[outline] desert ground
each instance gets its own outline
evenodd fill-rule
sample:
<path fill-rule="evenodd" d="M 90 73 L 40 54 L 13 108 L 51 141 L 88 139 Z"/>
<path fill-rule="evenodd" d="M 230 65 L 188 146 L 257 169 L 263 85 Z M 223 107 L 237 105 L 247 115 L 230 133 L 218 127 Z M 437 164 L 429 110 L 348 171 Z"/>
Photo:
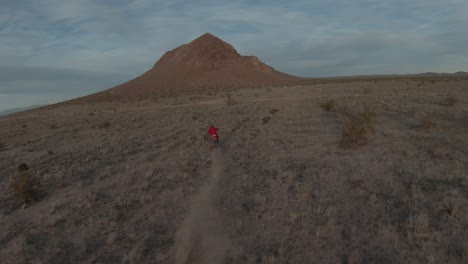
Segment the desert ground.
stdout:
<path fill-rule="evenodd" d="M 176 95 L 144 100 L 85 103 L 77 101 L 0 117 L 0 260 L 4 263 L 468 263 L 468 78 L 381 78 L 349 81 L 345 79 L 298 86 L 244 89 Z M 25 203 L 12 186 L 25 173 L 41 182 L 33 191 L 34 197 Z M 363 113 L 371 117 L 359 132 L 362 137 L 355 144 L 346 142 L 346 128 Z M 220 128 L 220 145 L 216 149 L 205 132 L 211 123 Z M 24 162 L 30 168 L 19 173 L 17 166 Z"/>

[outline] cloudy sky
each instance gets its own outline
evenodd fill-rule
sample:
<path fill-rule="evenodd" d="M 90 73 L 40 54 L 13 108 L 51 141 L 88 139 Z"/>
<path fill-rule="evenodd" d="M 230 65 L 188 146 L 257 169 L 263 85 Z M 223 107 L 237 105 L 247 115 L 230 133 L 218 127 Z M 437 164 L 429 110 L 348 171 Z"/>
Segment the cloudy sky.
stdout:
<path fill-rule="evenodd" d="M 206 32 L 210 32 L 230 43 L 243 55 L 256 55 L 263 61 L 279 70 L 296 75 L 310 77 L 373 74 L 415 73 L 430 71 L 445 72 L 468 71 L 468 0 L 300 0 L 296 1 L 260 0 L 227 1 L 219 0 L 194 1 L 184 0 L 0 0 L 0 110 L 37 104 L 51 103 L 103 90 L 137 76 L 149 69 L 164 52 L 188 42 Z"/>

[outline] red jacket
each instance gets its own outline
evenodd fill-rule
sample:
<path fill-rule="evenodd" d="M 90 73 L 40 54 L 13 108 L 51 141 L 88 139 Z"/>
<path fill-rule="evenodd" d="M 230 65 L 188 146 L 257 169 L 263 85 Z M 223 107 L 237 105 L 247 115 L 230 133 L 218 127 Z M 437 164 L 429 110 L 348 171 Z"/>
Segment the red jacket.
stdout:
<path fill-rule="evenodd" d="M 209 134 L 213 136 L 213 135 L 217 135 L 217 132 L 219 129 L 213 126 L 211 126 L 208 131 Z"/>

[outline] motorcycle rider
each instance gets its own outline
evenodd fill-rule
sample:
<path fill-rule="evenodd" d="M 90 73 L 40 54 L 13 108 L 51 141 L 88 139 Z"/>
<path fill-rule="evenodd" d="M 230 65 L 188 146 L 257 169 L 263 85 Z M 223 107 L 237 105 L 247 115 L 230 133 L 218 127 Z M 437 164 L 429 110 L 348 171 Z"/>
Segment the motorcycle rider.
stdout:
<path fill-rule="evenodd" d="M 213 125 L 212 124 L 208 130 L 208 134 L 209 133 L 211 138 L 217 143 L 219 140 L 219 136 L 217 132 L 220 129 L 218 128 L 217 128 Z"/>

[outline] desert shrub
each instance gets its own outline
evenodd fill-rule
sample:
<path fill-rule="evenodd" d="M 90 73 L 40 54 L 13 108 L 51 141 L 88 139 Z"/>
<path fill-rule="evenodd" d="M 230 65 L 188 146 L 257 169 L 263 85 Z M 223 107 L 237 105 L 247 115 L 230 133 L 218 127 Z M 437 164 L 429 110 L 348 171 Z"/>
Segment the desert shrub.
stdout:
<path fill-rule="evenodd" d="M 322 102 L 321 106 L 325 111 L 330 111 L 334 109 L 336 105 L 336 102 L 334 98 L 331 98 L 329 99 L 323 103 Z"/>
<path fill-rule="evenodd" d="M 372 92 L 372 89 L 368 87 L 364 87 L 366 88 L 362 88 L 362 93 L 364 94 L 368 94 Z"/>
<path fill-rule="evenodd" d="M 28 165 L 25 163 L 20 163 L 17 167 L 18 171 L 21 172 L 25 171 L 29 169 Z"/>
<path fill-rule="evenodd" d="M 234 100 L 230 94 L 227 94 L 226 103 L 228 105 L 234 105 L 238 103 L 235 99 Z"/>
<path fill-rule="evenodd" d="M 419 130 L 429 130 L 437 127 L 437 122 L 430 117 L 424 117 L 419 120 L 420 122 Z"/>
<path fill-rule="evenodd" d="M 103 122 L 98 125 L 98 128 L 101 129 L 105 129 L 109 127 L 110 127 L 111 124 L 110 123 L 106 121 L 107 122 Z"/>
<path fill-rule="evenodd" d="M 262 123 L 264 124 L 268 123 L 271 118 L 270 116 L 267 116 L 262 118 Z"/>
<path fill-rule="evenodd" d="M 0 152 L 5 150 L 5 146 L 1 141 L 0 144 Z"/>
<path fill-rule="evenodd" d="M 447 97 L 445 100 L 446 105 L 449 106 L 454 106 L 458 101 L 458 100 L 455 96 L 451 95 L 452 96 Z"/>
<path fill-rule="evenodd" d="M 413 238 L 419 239 L 424 238 L 430 235 L 430 230 L 429 219 L 427 215 L 428 214 L 420 214 L 418 215 L 413 215 L 409 217 L 406 227 L 408 237 Z"/>
<path fill-rule="evenodd" d="M 440 211 L 446 214 L 450 217 L 459 218 L 464 218 L 464 214 L 463 207 L 462 203 L 459 200 L 451 198 L 446 198 L 440 203 L 439 207 Z"/>
<path fill-rule="evenodd" d="M 50 150 L 47 151 L 47 152 L 49 156 L 54 155 L 54 151 Z"/>
<path fill-rule="evenodd" d="M 57 129 L 58 128 L 56 124 L 50 124 L 49 127 L 51 129 Z"/>
<path fill-rule="evenodd" d="M 375 119 L 375 113 L 369 107 L 365 107 L 364 111 L 345 122 L 343 129 L 340 145 L 345 148 L 350 148 L 360 146 L 367 144 L 369 134 L 374 131 Z"/>
<path fill-rule="evenodd" d="M 38 179 L 34 177 L 27 174 L 21 174 L 13 179 L 11 186 L 13 190 L 16 197 L 20 200 L 25 203 L 34 201 L 37 197 L 37 196 L 39 189 L 40 183 Z"/>
<path fill-rule="evenodd" d="M 279 113 L 279 109 L 275 108 L 274 108 L 269 112 L 273 115 L 275 115 L 278 111 Z"/>

